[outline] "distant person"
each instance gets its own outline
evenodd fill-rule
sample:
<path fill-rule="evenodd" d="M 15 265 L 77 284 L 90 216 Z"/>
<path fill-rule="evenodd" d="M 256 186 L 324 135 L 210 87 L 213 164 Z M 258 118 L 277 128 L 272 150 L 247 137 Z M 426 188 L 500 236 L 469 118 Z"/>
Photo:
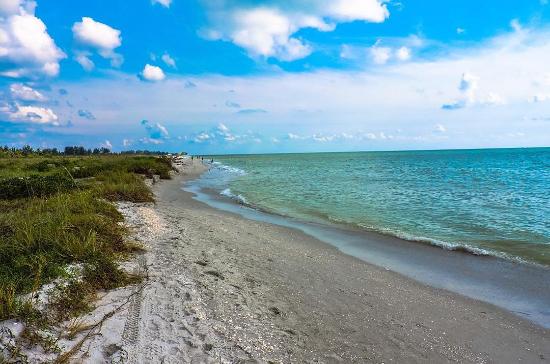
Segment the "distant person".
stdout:
<path fill-rule="evenodd" d="M 211 159 L 211 164 L 213 164 L 213 159 Z"/>

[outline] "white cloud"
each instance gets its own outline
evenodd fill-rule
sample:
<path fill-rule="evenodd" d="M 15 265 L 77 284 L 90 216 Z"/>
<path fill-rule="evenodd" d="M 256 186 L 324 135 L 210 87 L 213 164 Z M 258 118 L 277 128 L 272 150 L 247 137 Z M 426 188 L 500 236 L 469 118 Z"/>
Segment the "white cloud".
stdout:
<path fill-rule="evenodd" d="M 462 76 L 459 86 L 459 90 L 463 93 L 465 97 L 468 102 L 475 102 L 475 95 L 477 88 L 478 90 L 479 77 L 466 72 Z"/>
<path fill-rule="evenodd" d="M 157 122 L 153 123 L 147 120 L 143 120 L 142 119 L 141 124 L 146 130 L 150 139 L 167 139 L 169 136 L 168 130 L 164 126 Z"/>
<path fill-rule="evenodd" d="M 120 30 L 115 29 L 106 24 L 96 21 L 90 17 L 82 17 L 82 22 L 74 22 L 72 29 L 75 40 L 83 46 L 96 50 L 100 56 L 111 61 L 112 67 L 119 67 L 123 61 L 123 57 L 119 54 L 115 53 L 115 49 L 121 46 L 121 34 Z M 86 54 L 81 51 L 77 51 L 76 61 L 80 64 L 87 70 L 93 67 L 93 63 L 90 59 L 90 54 Z"/>
<path fill-rule="evenodd" d="M 142 72 L 141 73 L 141 77 L 145 80 L 152 82 L 154 82 L 161 81 L 165 79 L 165 75 L 163 71 L 160 67 L 156 66 L 153 66 L 149 64 L 146 64 Z"/>
<path fill-rule="evenodd" d="M 91 53 L 86 51 L 80 51 L 76 52 L 74 57 L 75 61 L 81 65 L 84 70 L 89 72 L 89 71 L 93 70 L 95 66 L 94 62 L 90 59 Z"/>
<path fill-rule="evenodd" d="M 156 145 L 163 144 L 164 142 L 164 141 L 160 139 L 157 139 L 146 137 L 138 139 L 140 140 L 138 141 L 143 144 L 152 144 Z"/>
<path fill-rule="evenodd" d="M 223 123 L 219 123 L 218 125 L 218 129 L 222 132 L 226 132 L 225 133 L 229 132 L 229 128 L 224 124 Z"/>
<path fill-rule="evenodd" d="M 505 104 L 505 100 L 498 94 L 490 91 L 485 97 L 480 97 L 478 94 L 479 82 L 480 78 L 470 73 L 467 72 L 463 74 L 458 88 L 461 95 L 456 101 L 443 105 L 442 108 L 446 110 L 455 110 L 464 108 L 468 106 L 480 105 L 483 106 L 492 106 Z"/>
<path fill-rule="evenodd" d="M 447 130 L 445 126 L 441 124 L 436 124 L 434 130 L 435 132 L 440 133 L 445 133 Z"/>
<path fill-rule="evenodd" d="M 393 60 L 401 61 L 402 62 L 410 60 L 411 56 L 411 48 L 407 46 L 403 46 L 396 48 L 385 46 L 381 46 L 382 41 L 378 40 L 369 50 L 371 58 L 374 63 L 379 65 L 383 65 Z M 414 37 L 412 41 L 410 38 L 404 39 L 408 43 L 415 44 L 415 46 L 420 46 L 416 44 L 418 38 Z"/>
<path fill-rule="evenodd" d="M 318 0 L 306 2 L 294 0 L 277 4 L 267 3 L 250 5 L 234 4 L 226 2 L 213 2 L 208 4 L 210 9 L 211 27 L 200 32 L 203 37 L 214 40 L 222 39 L 230 41 L 247 50 L 252 57 L 273 57 L 283 61 L 291 61 L 308 56 L 314 49 L 304 40 L 293 35 L 301 29 L 310 28 L 325 32 L 334 30 L 337 23 L 357 21 L 376 22 L 383 22 L 389 15 L 386 5 L 380 0 Z"/>
<path fill-rule="evenodd" d="M 109 140 L 105 140 L 104 142 L 100 144 L 100 147 L 105 148 L 112 150 L 113 146 L 111 142 Z"/>
<path fill-rule="evenodd" d="M 87 17 L 83 17 L 81 22 L 75 22 L 72 28 L 73 34 L 76 40 L 77 40 L 83 44 L 97 49 L 101 51 L 112 51 L 121 45 L 120 31 L 100 22 L 95 21 L 93 18 Z"/>
<path fill-rule="evenodd" d="M 21 0 L 0 0 L 0 14 L 10 15 L 18 13 L 22 2 Z"/>
<path fill-rule="evenodd" d="M 346 44 L 343 44 L 340 49 L 340 57 L 344 59 L 354 59 L 355 57 L 355 53 L 352 47 Z"/>
<path fill-rule="evenodd" d="M 169 8 L 172 2 L 172 0 L 152 0 L 152 4 L 157 4 L 157 3 L 167 8 Z"/>
<path fill-rule="evenodd" d="M 25 0 L 16 1 L 10 0 L 0 0 L 0 75 L 13 78 L 49 76 L 57 76 L 59 72 L 59 61 L 67 56 L 58 48 L 48 33 L 46 26 L 34 13 L 35 1 Z"/>
<path fill-rule="evenodd" d="M 200 132 L 193 140 L 197 143 L 202 143 L 206 141 L 207 141 L 213 137 L 209 134 L 205 132 Z"/>
<path fill-rule="evenodd" d="M 403 46 L 404 47 L 400 47 L 396 52 L 396 56 L 399 60 L 403 61 L 406 61 L 410 59 L 411 57 L 411 52 L 410 48 Z"/>
<path fill-rule="evenodd" d="M 327 15 L 339 21 L 349 22 L 359 20 L 377 23 L 380 23 L 389 17 L 389 12 L 385 4 L 377 0 L 334 0 L 329 2 Z"/>
<path fill-rule="evenodd" d="M 238 11 L 235 15 L 235 28 L 230 35 L 231 40 L 236 44 L 246 49 L 255 56 L 273 57 L 288 61 L 306 57 L 312 50 L 299 39 L 290 37 L 295 30 L 296 32 L 296 27 L 288 17 L 276 10 L 265 8 L 257 8 L 255 9 Z"/>
<path fill-rule="evenodd" d="M 461 34 L 463 34 L 467 31 L 463 28 L 459 27 L 456 29 L 456 33 L 460 35 Z"/>
<path fill-rule="evenodd" d="M 276 74 L 257 74 L 245 76 L 198 75 L 191 80 L 199 86 L 191 90 L 184 89 L 187 77 L 174 75 L 166 82 L 148 84 L 128 80 L 127 75 L 119 74 L 119 79 L 88 81 L 71 87 L 71 94 L 90 99 L 88 107 L 101 114 L 104 125 L 119 125 L 122 129 L 134 124 L 138 115 L 150 115 L 158 120 L 182 120 L 177 135 L 184 135 L 183 129 L 192 130 L 196 124 L 226 118 L 238 127 L 250 121 L 226 113 L 232 110 L 224 108 L 212 108 L 213 104 L 221 105 L 230 97 L 270 112 L 252 116 L 259 130 L 267 134 L 271 130 L 286 130 L 300 136 L 317 132 L 332 135 L 351 130 L 362 130 L 364 144 L 353 144 L 357 139 L 350 141 L 349 147 L 365 148 L 376 145 L 394 149 L 398 136 L 417 135 L 440 139 L 444 136 L 432 133 L 435 123 L 441 123 L 454 132 L 447 144 L 407 144 L 406 147 L 448 147 L 505 146 L 506 139 L 497 139 L 493 136 L 516 130 L 519 122 L 530 144 L 544 145 L 550 137 L 547 119 L 550 114 L 550 102 L 535 104 L 527 102 L 535 95 L 549 93 L 547 86 L 542 84 L 550 63 L 550 29 L 524 29 L 521 33 L 509 32 L 470 48 L 447 49 L 432 59 L 414 59 L 408 62 L 391 62 L 373 72 L 369 69 L 350 72 L 337 70 L 319 70 L 294 73 L 281 71 Z M 467 99 L 468 92 L 475 89 L 472 103 L 457 113 L 441 111 L 441 105 Z M 116 111 L 99 102 L 107 88 L 120 104 Z M 506 104 L 498 107 L 490 107 L 483 105 L 495 91 Z M 379 131 L 383 130 L 387 138 L 396 129 L 403 130 L 392 139 L 379 139 Z M 300 129 L 293 130 L 296 120 L 300 120 Z M 281 140 L 290 142 L 288 136 L 280 136 Z M 235 90 L 235 94 L 228 94 L 228 90 Z M 190 135 L 189 141 L 197 135 Z"/>
<path fill-rule="evenodd" d="M 126 147 L 131 146 L 133 143 L 134 142 L 130 139 L 124 138 L 122 141 L 123 146 Z"/>
<path fill-rule="evenodd" d="M 46 101 L 46 97 L 36 90 L 28 86 L 19 83 L 15 83 L 10 85 L 10 90 L 11 96 L 15 99 L 25 101 Z"/>
<path fill-rule="evenodd" d="M 169 66 L 173 68 L 176 68 L 176 63 L 174 59 L 167 53 L 164 53 L 161 58 L 164 63 Z"/>
<path fill-rule="evenodd" d="M 44 124 L 59 125 L 58 121 L 58 117 L 52 109 L 35 106 L 22 106 L 18 104 L 15 104 L 10 107 L 6 106 L 0 108 L 0 111 L 8 115 L 9 119 L 13 121 L 28 122 L 40 124 Z"/>
<path fill-rule="evenodd" d="M 205 143 L 212 144 L 243 144 L 251 142 L 258 143 L 262 141 L 260 135 L 249 131 L 245 133 L 234 133 L 228 126 L 223 123 L 219 123 L 216 127 L 210 129 L 201 131 L 191 136 L 190 139 L 193 143 L 201 144 Z"/>
<path fill-rule="evenodd" d="M 518 19 L 513 19 L 510 23 L 510 25 L 515 32 L 521 32 L 523 29 Z"/>
<path fill-rule="evenodd" d="M 373 62 L 380 65 L 386 64 L 390 59 L 391 55 L 391 48 L 387 47 L 381 47 L 376 45 L 372 47 L 371 46 L 370 52 Z"/>

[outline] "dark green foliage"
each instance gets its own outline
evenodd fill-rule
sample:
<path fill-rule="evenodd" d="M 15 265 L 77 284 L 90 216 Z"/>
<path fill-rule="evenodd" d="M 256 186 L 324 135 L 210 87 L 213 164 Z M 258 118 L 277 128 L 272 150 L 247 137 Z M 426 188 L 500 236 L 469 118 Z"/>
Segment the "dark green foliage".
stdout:
<path fill-rule="evenodd" d="M 111 201 L 131 201 L 140 202 L 153 201 L 153 196 L 143 179 L 158 174 L 163 178 L 170 178 L 171 164 L 169 158 L 156 156 L 99 154 L 73 157 L 58 155 L 54 152 L 44 157 L 31 150 L 8 150 L 0 148 L 0 320 L 26 316 L 30 309 L 30 302 L 20 300 L 21 295 L 38 289 L 44 284 L 66 274 L 64 268 L 76 264 L 82 268 L 82 279 L 60 289 L 56 296 L 55 303 L 60 310 L 67 313 L 86 311 L 86 299 L 98 289 L 109 289 L 132 282 L 132 278 L 118 268 L 116 261 L 136 248 L 124 242 L 125 230 L 121 224 L 122 217 Z"/>
<path fill-rule="evenodd" d="M 0 198 L 5 200 L 29 197 L 46 197 L 59 192 L 64 192 L 76 188 L 76 183 L 68 173 L 66 174 L 40 175 L 34 175 L 19 177 L 12 177 L 0 178 Z"/>

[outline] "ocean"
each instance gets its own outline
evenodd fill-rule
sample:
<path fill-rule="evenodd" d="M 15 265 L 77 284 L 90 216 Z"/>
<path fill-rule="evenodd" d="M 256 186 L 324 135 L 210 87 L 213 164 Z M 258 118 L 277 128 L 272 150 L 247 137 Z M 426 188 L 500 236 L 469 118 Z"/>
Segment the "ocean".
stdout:
<path fill-rule="evenodd" d="M 550 266 L 550 148 L 509 149 L 327 153 L 247 155 L 215 156 L 212 168 L 197 181 L 201 187 L 242 204 L 270 213 L 308 222 L 338 226 L 345 229 L 372 231 L 400 238 L 411 242 L 435 245 L 445 249 L 499 257 Z"/>

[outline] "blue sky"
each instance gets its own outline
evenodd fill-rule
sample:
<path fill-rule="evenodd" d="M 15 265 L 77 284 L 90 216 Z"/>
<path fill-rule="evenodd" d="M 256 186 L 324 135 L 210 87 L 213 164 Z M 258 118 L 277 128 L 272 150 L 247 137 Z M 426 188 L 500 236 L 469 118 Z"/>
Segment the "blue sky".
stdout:
<path fill-rule="evenodd" d="M 127 1 L 0 0 L 0 145 L 50 147 L 77 144 L 89 147 L 106 146 L 115 150 L 152 149 L 198 153 L 235 153 L 549 146 L 550 136 L 550 7 L 547 0 L 487 1 L 278 0 L 259 1 L 245 0 L 133 0 L 130 8 Z"/>

